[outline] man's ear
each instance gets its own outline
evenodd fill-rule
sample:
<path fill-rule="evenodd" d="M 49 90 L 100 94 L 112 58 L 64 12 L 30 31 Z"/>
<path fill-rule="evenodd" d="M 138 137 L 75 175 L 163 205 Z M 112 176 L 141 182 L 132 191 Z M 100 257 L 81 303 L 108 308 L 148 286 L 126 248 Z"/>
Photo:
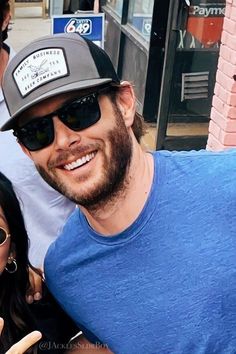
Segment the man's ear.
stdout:
<path fill-rule="evenodd" d="M 120 89 L 119 87 L 119 92 L 117 96 L 117 102 L 116 100 L 117 105 L 121 112 L 126 126 L 131 127 L 133 123 L 134 118 L 136 109 L 136 101 L 134 91 L 132 86 L 131 83 L 130 83 L 126 81 L 122 81 Z"/>

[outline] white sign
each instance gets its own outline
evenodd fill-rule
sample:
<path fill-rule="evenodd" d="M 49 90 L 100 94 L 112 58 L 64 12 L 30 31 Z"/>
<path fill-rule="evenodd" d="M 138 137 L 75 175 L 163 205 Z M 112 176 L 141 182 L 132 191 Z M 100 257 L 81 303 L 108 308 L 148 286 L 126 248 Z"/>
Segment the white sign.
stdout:
<path fill-rule="evenodd" d="M 38 87 L 45 83 L 54 79 L 62 77 L 68 75 L 68 69 L 66 63 L 64 52 L 61 48 L 48 48 L 46 49 L 38 50 L 24 59 L 17 67 L 14 71 L 13 74 L 16 84 L 20 92 L 23 97 L 25 96 Z"/>

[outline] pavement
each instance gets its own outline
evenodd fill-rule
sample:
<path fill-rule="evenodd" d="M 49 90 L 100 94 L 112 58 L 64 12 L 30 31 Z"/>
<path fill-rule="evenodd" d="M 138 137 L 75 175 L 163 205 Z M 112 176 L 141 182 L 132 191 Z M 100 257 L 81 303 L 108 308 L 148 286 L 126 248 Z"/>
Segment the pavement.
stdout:
<path fill-rule="evenodd" d="M 15 17 L 12 21 L 12 23 L 10 26 L 11 30 L 9 31 L 8 38 L 8 42 L 13 48 L 16 52 L 23 48 L 27 44 L 42 36 L 51 34 L 51 18 L 42 19 L 41 8 L 37 7 L 24 7 L 22 8 L 15 8 Z"/>

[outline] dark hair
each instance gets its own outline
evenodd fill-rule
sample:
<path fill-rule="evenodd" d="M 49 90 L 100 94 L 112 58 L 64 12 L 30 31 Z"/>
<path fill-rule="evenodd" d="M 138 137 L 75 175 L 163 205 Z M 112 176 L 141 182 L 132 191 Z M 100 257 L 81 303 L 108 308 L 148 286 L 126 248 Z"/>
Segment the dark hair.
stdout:
<path fill-rule="evenodd" d="M 5 271 L 0 275 L 0 316 L 4 318 L 5 324 L 0 340 L 0 353 L 5 353 L 10 346 L 21 338 L 33 328 L 33 319 L 25 300 L 25 296 L 29 285 L 28 266 L 29 268 L 28 253 L 28 238 L 18 200 L 14 192 L 11 182 L 0 172 L 0 205 L 5 215 L 9 227 L 9 231 L 11 235 L 11 247 L 13 247 L 16 254 L 16 260 L 18 268 L 16 272 L 12 274 Z"/>
<path fill-rule="evenodd" d="M 2 48 L 2 43 L 7 39 L 8 33 L 7 35 L 8 29 L 8 25 L 4 31 L 1 31 L 2 26 L 5 18 L 7 14 L 10 10 L 10 7 L 9 0 L 0 0 L 0 31 L 1 35 L 0 40 L 1 46 Z"/>
<path fill-rule="evenodd" d="M 4 21 L 6 14 L 10 11 L 10 7 L 9 0 L 0 0 L 0 25 L 2 25 Z"/>

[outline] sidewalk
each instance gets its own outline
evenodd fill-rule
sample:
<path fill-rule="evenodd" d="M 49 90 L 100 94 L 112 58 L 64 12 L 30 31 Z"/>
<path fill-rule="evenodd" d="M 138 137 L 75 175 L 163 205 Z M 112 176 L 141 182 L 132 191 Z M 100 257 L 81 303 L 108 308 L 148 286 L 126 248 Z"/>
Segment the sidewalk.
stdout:
<path fill-rule="evenodd" d="M 25 45 L 38 38 L 45 35 L 51 34 L 51 19 L 43 19 L 41 15 L 41 9 L 38 7 L 26 7 L 22 8 L 16 8 L 16 15 L 14 20 L 12 20 L 13 24 L 11 25 L 12 29 L 8 32 L 8 42 L 13 48 L 16 52 L 23 48 Z"/>

